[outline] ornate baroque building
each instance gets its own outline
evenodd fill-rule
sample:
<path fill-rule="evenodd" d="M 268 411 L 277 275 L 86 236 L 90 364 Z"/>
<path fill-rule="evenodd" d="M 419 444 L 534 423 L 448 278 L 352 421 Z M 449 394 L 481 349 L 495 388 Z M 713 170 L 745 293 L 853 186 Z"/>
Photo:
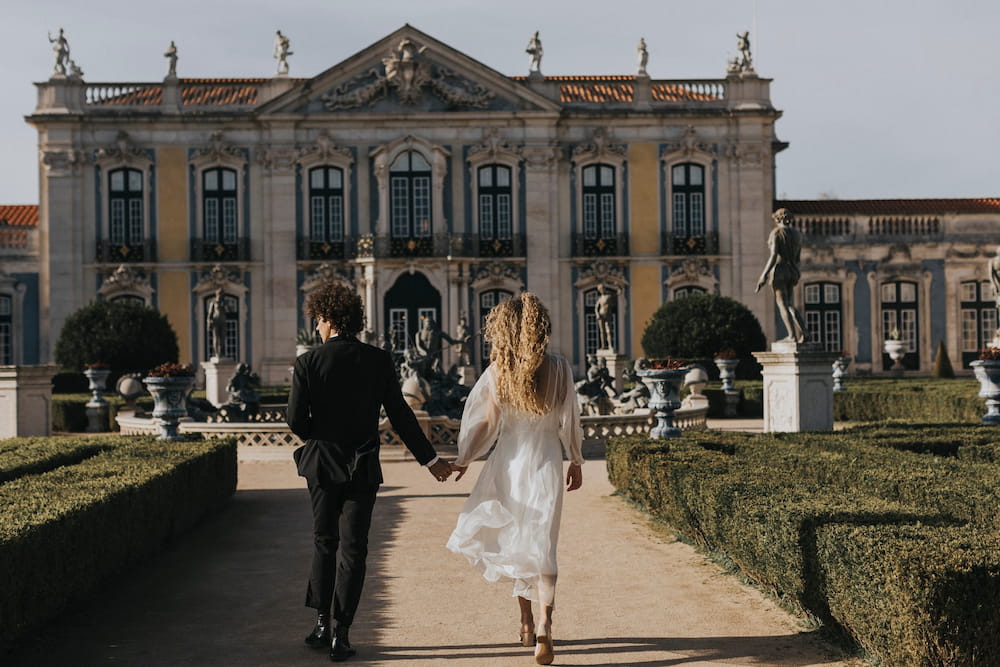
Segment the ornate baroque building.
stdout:
<path fill-rule="evenodd" d="M 944 339 L 955 360 L 972 344 L 972 327 L 994 327 L 981 248 L 1000 218 L 997 200 L 878 202 L 774 202 L 774 155 L 786 145 L 777 140 L 768 79 L 757 77 L 747 57 L 716 80 L 652 80 L 642 59 L 637 75 L 545 77 L 534 65 L 529 76 L 505 76 L 408 25 L 312 78 L 185 79 L 172 74 L 156 83 L 88 83 L 71 70 L 38 85 L 38 105 L 27 121 L 38 129 L 40 151 L 35 273 L 22 265 L 0 271 L 0 333 L 4 293 L 13 295 L 11 358 L 27 363 L 48 360 L 65 317 L 92 299 L 136 299 L 166 313 L 180 339 L 182 361 L 198 362 L 209 357 L 208 302 L 221 286 L 227 303 L 226 354 L 251 364 L 268 384 L 287 381 L 297 330 L 309 325 L 302 312 L 305 296 L 325 280 L 345 281 L 365 297 L 369 330 L 405 349 L 423 317 L 432 317 L 451 333 L 464 313 L 476 335 L 486 312 L 500 300 L 526 288 L 538 293 L 554 314 L 553 348 L 580 368 L 598 343 L 592 306 L 602 283 L 618 298 L 614 334 L 619 352 L 638 357 L 644 324 L 664 301 L 704 290 L 734 297 L 754 310 L 771 340 L 781 334 L 771 294 L 752 291 L 768 253 L 765 244 L 775 205 L 792 208 L 807 239 L 800 296 L 811 330 L 828 348 L 849 350 L 860 369 L 881 372 L 883 323 L 892 320 L 914 344 L 909 366 L 927 372 L 937 340 Z M 478 336 L 474 362 L 481 364 L 487 351 Z"/>

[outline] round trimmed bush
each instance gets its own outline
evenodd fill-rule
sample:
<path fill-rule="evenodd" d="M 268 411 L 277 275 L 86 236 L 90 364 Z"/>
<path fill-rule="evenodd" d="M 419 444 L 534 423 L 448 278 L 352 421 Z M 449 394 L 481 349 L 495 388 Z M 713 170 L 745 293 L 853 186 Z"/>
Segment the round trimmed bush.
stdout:
<path fill-rule="evenodd" d="M 733 350 L 741 361 L 737 369 L 737 376 L 746 379 L 760 377 L 759 365 L 750 353 L 766 349 L 766 339 L 759 322 L 754 315 L 745 305 L 731 298 L 710 294 L 695 294 L 664 303 L 653 315 L 642 336 L 641 345 L 648 358 L 674 357 L 701 363 L 713 378 L 719 377 L 713 360 L 716 354 L 725 350 Z"/>
<path fill-rule="evenodd" d="M 81 372 L 87 364 L 102 363 L 108 366 L 113 377 L 130 372 L 144 372 L 164 362 L 178 362 L 178 339 L 166 317 L 153 308 L 129 302 L 96 301 L 81 308 L 68 317 L 65 321 L 56 344 L 55 359 L 62 368 L 69 371 Z"/>

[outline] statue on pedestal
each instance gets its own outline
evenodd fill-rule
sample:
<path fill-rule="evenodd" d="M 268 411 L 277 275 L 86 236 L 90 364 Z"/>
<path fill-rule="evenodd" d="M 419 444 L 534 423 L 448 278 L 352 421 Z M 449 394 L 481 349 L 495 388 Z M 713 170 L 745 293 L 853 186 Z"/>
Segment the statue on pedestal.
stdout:
<path fill-rule="evenodd" d="M 223 358 L 225 346 L 226 321 L 227 319 L 228 307 L 225 301 L 223 288 L 219 287 L 215 291 L 213 299 L 209 303 L 207 318 L 210 331 L 212 335 L 212 356 L 216 358 Z"/>
<path fill-rule="evenodd" d="M 67 40 L 64 34 L 63 28 L 60 28 L 57 38 L 53 38 L 49 32 L 48 36 L 49 42 L 53 44 L 53 49 L 56 55 L 53 74 L 64 75 L 68 75 L 71 62 L 70 57 L 70 48 Z"/>
<path fill-rule="evenodd" d="M 794 305 L 793 289 L 799 280 L 800 274 L 799 266 L 801 246 L 801 233 L 791 226 L 793 219 L 792 214 L 784 207 L 774 212 L 772 218 L 776 224 L 768 239 L 769 257 L 756 286 L 755 293 L 765 284 L 770 284 L 774 293 L 778 311 L 788 333 L 786 341 L 801 343 L 806 342 L 805 325 L 801 315 Z"/>
<path fill-rule="evenodd" d="M 539 31 L 536 31 L 527 46 L 526 51 L 529 55 L 529 74 L 534 73 L 540 73 L 541 61 L 543 53 L 542 45 L 539 36 Z"/>
<path fill-rule="evenodd" d="M 616 301 L 615 294 L 607 291 L 606 287 L 601 283 L 597 289 L 599 295 L 594 307 L 595 316 L 597 321 L 599 342 L 598 349 L 610 350 L 614 351 L 615 349 L 612 325 L 615 315 Z"/>
<path fill-rule="evenodd" d="M 745 31 L 737 35 L 738 39 L 737 48 L 740 52 L 739 69 L 744 72 L 753 72 L 751 49 L 749 35 L 749 31 Z"/>
<path fill-rule="evenodd" d="M 251 373 L 249 365 L 241 362 L 237 368 L 236 372 L 229 380 L 226 389 L 229 395 L 229 406 L 236 408 L 240 411 L 243 422 L 259 413 L 260 401 L 259 392 L 254 388 L 260 385 L 259 376 L 255 373 Z"/>
<path fill-rule="evenodd" d="M 277 75 L 287 75 L 289 72 L 289 66 L 286 58 L 294 53 L 290 51 L 290 41 L 288 37 L 282 34 L 280 30 L 277 30 L 274 46 L 273 57 L 278 61 L 277 66 Z"/>
<path fill-rule="evenodd" d="M 471 337 L 465 313 L 460 314 L 455 337 L 451 340 L 456 347 L 455 352 L 457 366 L 467 366 L 471 365 L 471 353 L 470 349 Z"/>
<path fill-rule="evenodd" d="M 177 49 L 173 40 L 172 40 L 168 48 L 164 54 L 164 57 L 168 59 L 168 72 L 166 78 L 171 79 L 177 78 L 176 66 L 178 58 Z"/>
<path fill-rule="evenodd" d="M 647 65 L 649 56 L 646 44 L 644 38 L 640 38 L 637 48 L 637 76 L 647 76 Z"/>
<path fill-rule="evenodd" d="M 995 307 L 1000 312 L 1000 247 L 998 247 L 994 256 L 990 258 L 988 264 L 989 276 L 994 292 Z M 998 327 L 990 344 L 994 347 L 1000 347 L 1000 327 Z"/>

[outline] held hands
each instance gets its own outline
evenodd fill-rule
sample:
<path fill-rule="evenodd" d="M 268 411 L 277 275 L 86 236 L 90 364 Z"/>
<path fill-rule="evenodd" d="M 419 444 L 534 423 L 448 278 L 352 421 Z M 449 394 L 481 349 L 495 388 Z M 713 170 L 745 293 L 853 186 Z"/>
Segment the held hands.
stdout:
<path fill-rule="evenodd" d="M 450 463 L 452 473 L 453 472 L 457 472 L 458 474 L 455 479 L 456 482 L 462 478 L 466 472 L 469 466 L 460 466 Z"/>
<path fill-rule="evenodd" d="M 428 467 L 431 474 L 440 482 L 446 481 L 451 474 L 453 467 L 450 462 L 439 458 L 436 462 Z"/>
<path fill-rule="evenodd" d="M 576 463 L 570 463 L 567 473 L 566 481 L 567 485 L 567 491 L 572 491 L 578 489 L 582 486 L 583 478 L 581 465 Z"/>

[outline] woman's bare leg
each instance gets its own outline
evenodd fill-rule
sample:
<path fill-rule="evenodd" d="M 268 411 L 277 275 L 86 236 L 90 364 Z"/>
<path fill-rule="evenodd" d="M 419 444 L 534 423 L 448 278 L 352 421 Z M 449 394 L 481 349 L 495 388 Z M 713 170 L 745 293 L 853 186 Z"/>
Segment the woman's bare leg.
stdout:
<path fill-rule="evenodd" d="M 527 635 L 534 635 L 535 631 L 535 624 L 531 605 L 531 601 L 523 597 L 518 596 L 517 598 L 520 611 L 520 615 L 522 639 Z"/>
<path fill-rule="evenodd" d="M 554 596 L 556 580 L 556 575 L 542 575 L 539 582 L 540 618 L 538 626 L 537 634 L 543 636 L 551 636 L 552 615 L 554 608 Z"/>

